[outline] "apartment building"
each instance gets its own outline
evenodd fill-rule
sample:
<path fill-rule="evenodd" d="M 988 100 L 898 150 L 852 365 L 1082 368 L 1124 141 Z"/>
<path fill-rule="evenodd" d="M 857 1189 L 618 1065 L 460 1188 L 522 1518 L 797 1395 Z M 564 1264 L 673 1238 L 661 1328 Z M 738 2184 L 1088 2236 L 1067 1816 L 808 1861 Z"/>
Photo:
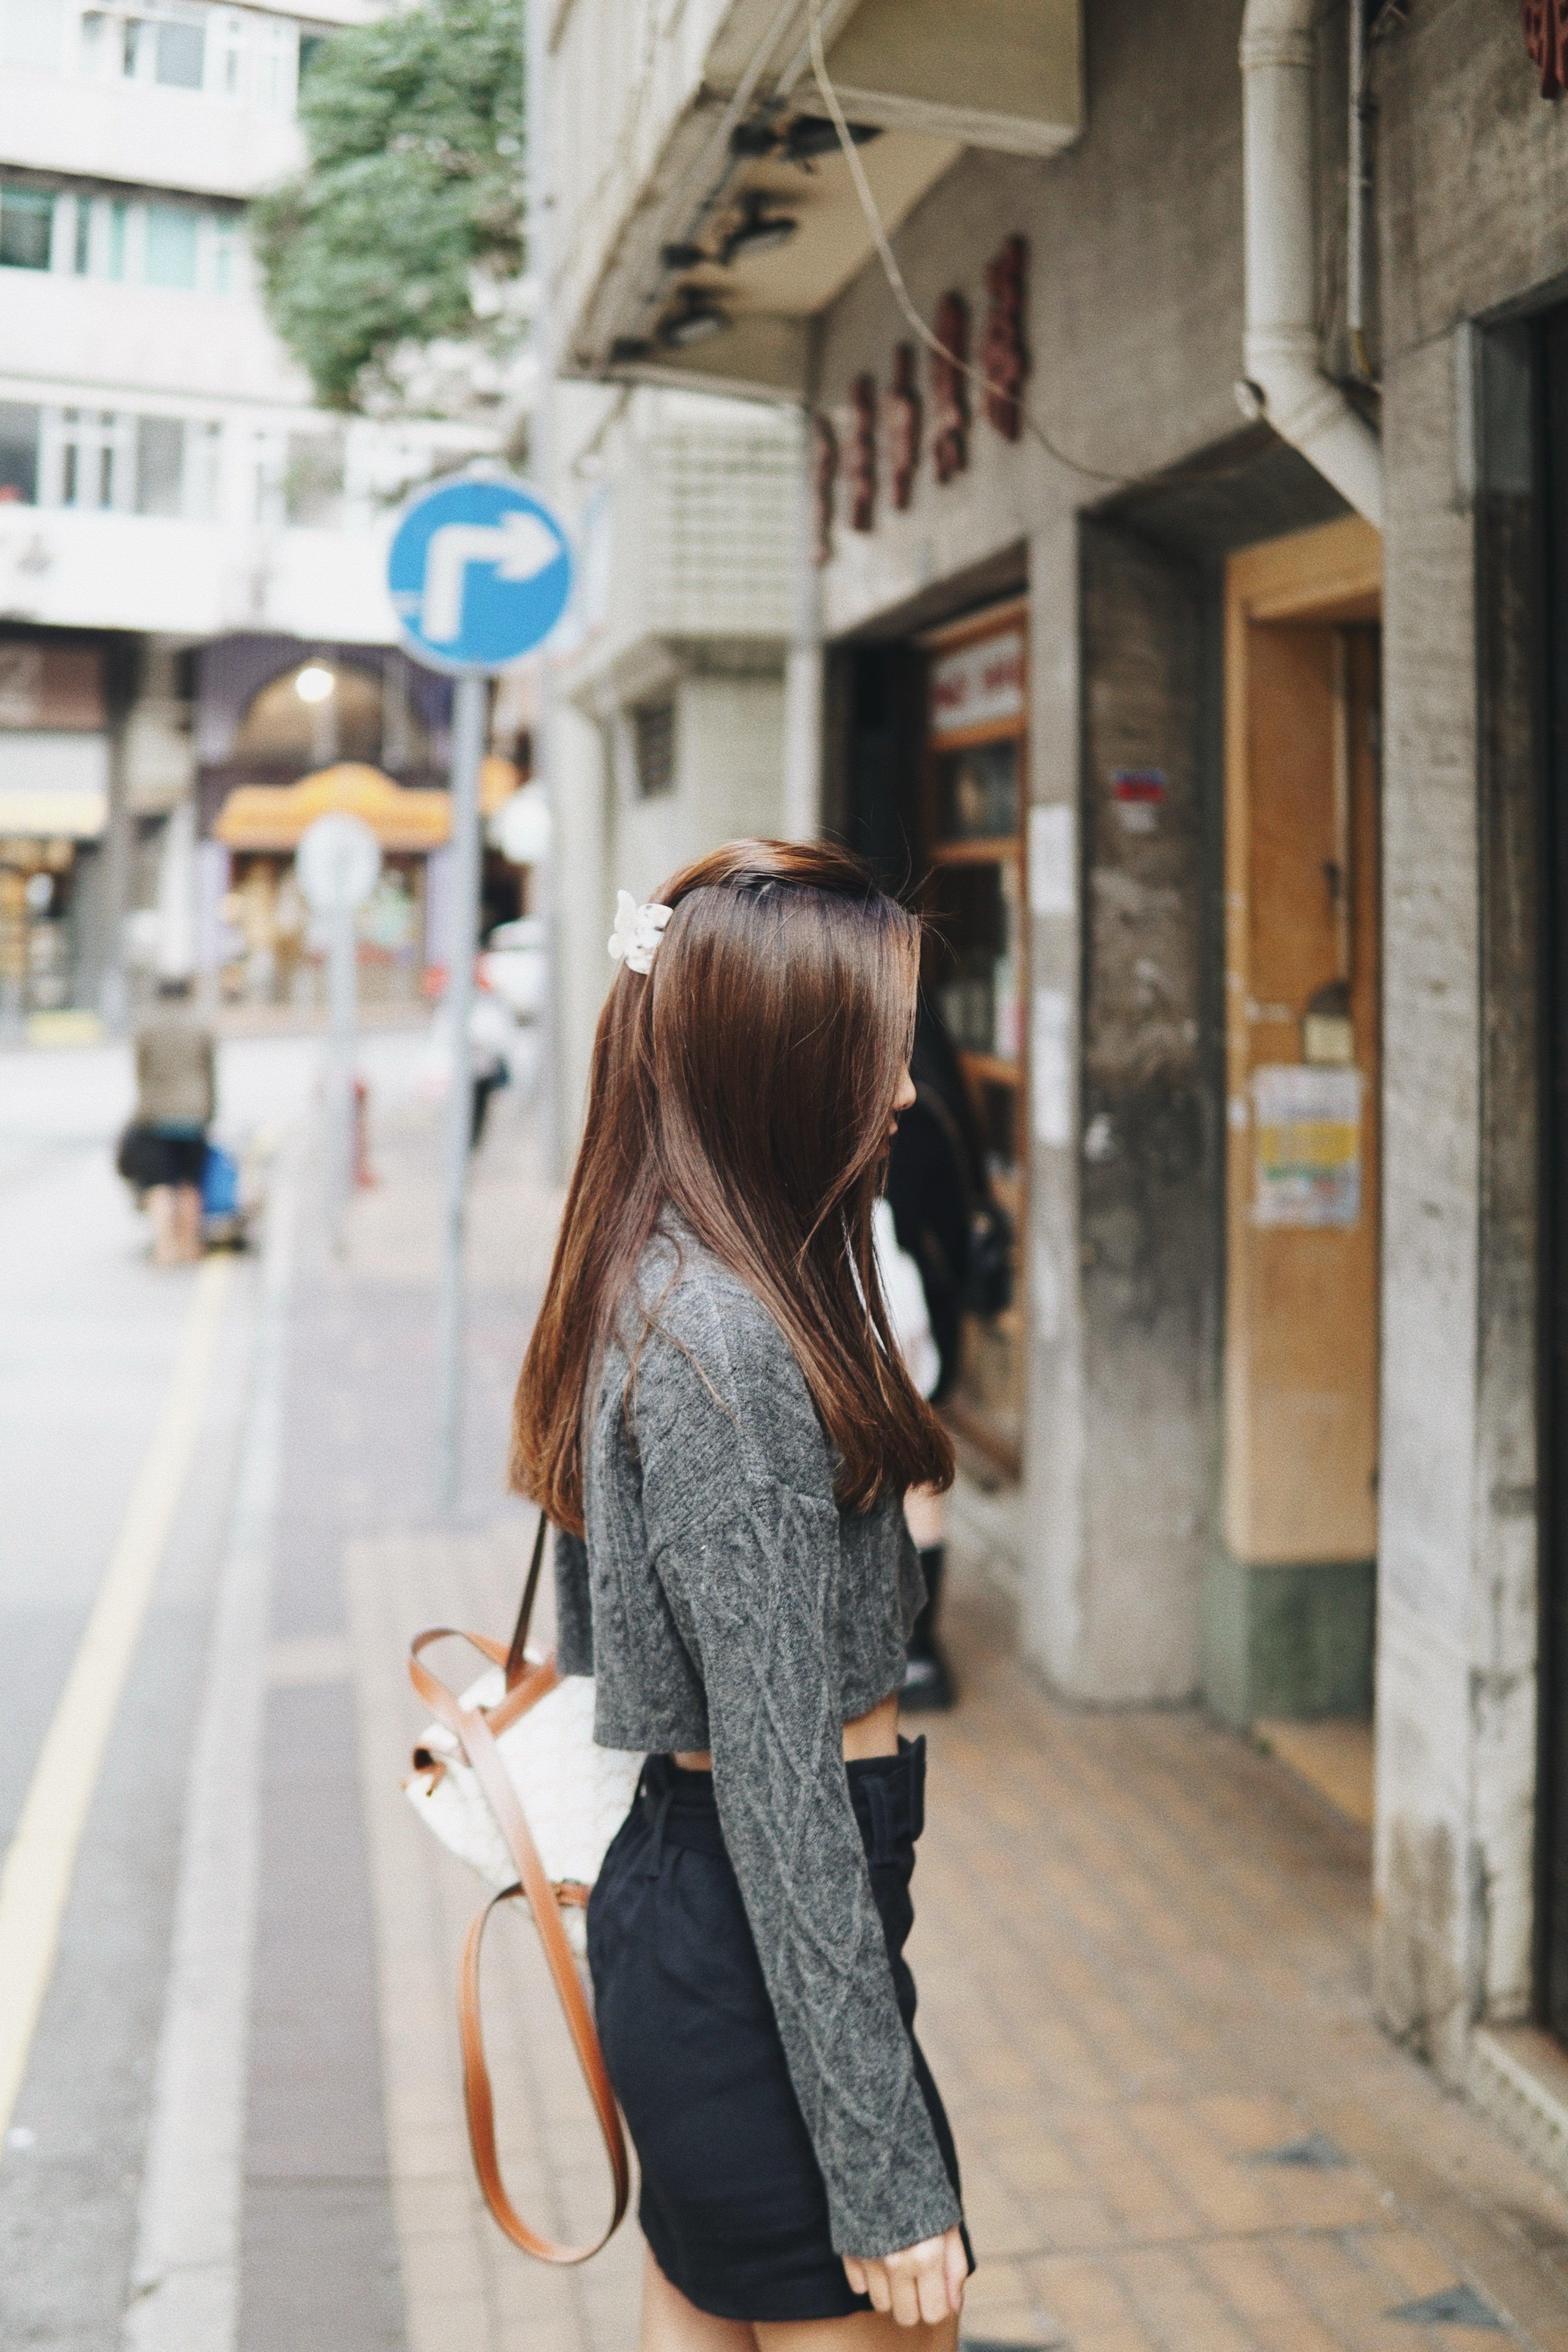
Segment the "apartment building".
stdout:
<path fill-rule="evenodd" d="M 308 14 L 193 0 L 0 0 L 0 1017 L 11 1024 L 70 1008 L 121 1013 L 123 969 L 243 960 L 242 941 L 216 914 L 246 876 L 213 835 L 224 791 L 237 782 L 291 782 L 340 742 L 397 781 L 431 782 L 441 767 L 445 705 L 407 677 L 381 583 L 387 517 L 408 486 L 493 443 L 486 423 L 390 425 L 325 415 L 268 326 L 244 230 L 247 202 L 301 162 L 297 92 L 323 38 L 377 12 L 363 0 L 323 0 Z M 329 680 L 323 709 L 301 703 L 292 729 L 251 709 L 274 684 L 310 667 Z"/>

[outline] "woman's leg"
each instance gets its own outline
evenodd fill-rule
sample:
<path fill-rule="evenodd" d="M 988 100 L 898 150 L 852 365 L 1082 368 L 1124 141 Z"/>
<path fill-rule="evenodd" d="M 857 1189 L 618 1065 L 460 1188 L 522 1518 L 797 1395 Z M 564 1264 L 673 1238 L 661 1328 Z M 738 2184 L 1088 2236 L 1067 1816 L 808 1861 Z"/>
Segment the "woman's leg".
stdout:
<path fill-rule="evenodd" d="M 203 1255 L 201 1228 L 202 1215 L 202 1195 L 199 1189 L 187 1183 L 174 1187 L 174 1223 L 177 1252 L 181 1262 L 193 1263 Z"/>
<path fill-rule="evenodd" d="M 639 2352 L 757 2352 L 757 2336 L 751 2324 L 721 2318 L 700 2311 L 665 2278 L 649 2249 L 645 2251 Z"/>
<path fill-rule="evenodd" d="M 159 1266 L 169 1266 L 179 1263 L 176 1228 L 174 1188 L 165 1183 L 150 1187 L 145 1196 L 152 1224 L 153 1263 Z"/>
<path fill-rule="evenodd" d="M 813 2321 L 752 2323 L 758 2352 L 956 2352 L 960 2322 L 958 2314 L 931 2325 L 901 2326 L 889 2315 L 867 2311 L 841 2318 Z"/>

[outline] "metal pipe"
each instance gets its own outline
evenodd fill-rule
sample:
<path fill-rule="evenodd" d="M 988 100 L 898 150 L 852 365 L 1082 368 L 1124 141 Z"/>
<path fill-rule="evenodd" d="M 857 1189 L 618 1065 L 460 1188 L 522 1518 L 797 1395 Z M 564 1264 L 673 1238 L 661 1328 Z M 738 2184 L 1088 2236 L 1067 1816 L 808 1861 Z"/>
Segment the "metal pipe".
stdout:
<path fill-rule="evenodd" d="M 1365 205 L 1367 191 L 1365 73 L 1366 69 L 1366 0 L 1350 0 L 1349 16 L 1346 305 L 1348 338 L 1356 372 L 1365 381 L 1372 377 L 1365 346 Z"/>
<path fill-rule="evenodd" d="M 542 498 L 556 512 L 557 436 L 553 409 L 556 363 L 552 271 L 548 0 L 526 0 L 528 266 L 535 290 L 531 335 L 537 362 L 535 399 L 531 424 L 531 469 Z M 536 1023 L 540 1055 L 532 1076 L 531 1101 L 541 1127 L 541 1154 L 550 1181 L 563 1181 L 563 1139 L 569 1125 L 560 1094 L 568 1058 L 563 1049 L 564 992 L 561 983 L 560 822 L 554 671 L 547 650 L 536 655 L 538 699 L 531 736 L 531 775 L 542 783 L 552 812 L 549 853 L 533 875 L 533 910 L 543 922 L 544 999 Z"/>
<path fill-rule="evenodd" d="M 1247 0 L 1240 49 L 1244 98 L 1244 175 L 1246 307 L 1245 383 L 1237 389 L 1250 413 L 1264 415 L 1284 440 L 1300 451 L 1355 509 L 1381 529 L 1383 504 L 1382 453 L 1377 436 L 1320 368 L 1317 320 L 1313 154 L 1314 0 Z"/>
<path fill-rule="evenodd" d="M 451 793 L 450 941 L 445 1010 L 450 1046 L 450 1079 L 446 1113 L 439 1301 L 436 1500 L 438 1511 L 450 1515 L 458 1501 L 462 1371 L 466 1202 L 472 1109 L 468 1025 L 472 1007 L 479 877 L 479 779 L 488 711 L 489 682 L 479 675 L 459 677 L 454 698 Z"/>

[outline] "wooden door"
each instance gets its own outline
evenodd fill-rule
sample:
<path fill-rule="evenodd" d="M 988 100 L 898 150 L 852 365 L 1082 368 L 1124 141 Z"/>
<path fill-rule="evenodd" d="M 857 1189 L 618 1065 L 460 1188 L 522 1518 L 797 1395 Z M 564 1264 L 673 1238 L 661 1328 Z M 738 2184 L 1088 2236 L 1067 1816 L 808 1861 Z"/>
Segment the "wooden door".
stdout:
<path fill-rule="evenodd" d="M 1227 566 L 1226 932 L 1227 1201 L 1223 1530 L 1232 1559 L 1257 1565 L 1366 1560 L 1377 1546 L 1379 954 L 1377 779 L 1378 540 L 1368 526 L 1353 520 L 1246 552 Z"/>

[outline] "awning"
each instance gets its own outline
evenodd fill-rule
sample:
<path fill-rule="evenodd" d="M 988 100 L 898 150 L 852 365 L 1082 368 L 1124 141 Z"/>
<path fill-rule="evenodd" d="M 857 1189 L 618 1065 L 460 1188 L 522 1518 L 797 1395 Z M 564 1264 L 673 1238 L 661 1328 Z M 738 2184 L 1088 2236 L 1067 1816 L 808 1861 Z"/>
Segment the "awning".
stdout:
<path fill-rule="evenodd" d="M 384 851 L 425 853 L 445 845 L 449 834 L 450 804 L 447 791 L 401 787 L 381 771 L 363 763 L 342 762 L 309 775 L 291 787 L 238 786 L 227 795 L 214 827 L 215 837 L 231 848 L 244 851 L 292 853 L 308 824 L 325 813 L 345 812 L 358 816 L 371 827 Z M 480 780 L 481 811 L 488 815 L 517 787 L 517 772 L 510 761 L 492 756 L 482 761 Z"/>

